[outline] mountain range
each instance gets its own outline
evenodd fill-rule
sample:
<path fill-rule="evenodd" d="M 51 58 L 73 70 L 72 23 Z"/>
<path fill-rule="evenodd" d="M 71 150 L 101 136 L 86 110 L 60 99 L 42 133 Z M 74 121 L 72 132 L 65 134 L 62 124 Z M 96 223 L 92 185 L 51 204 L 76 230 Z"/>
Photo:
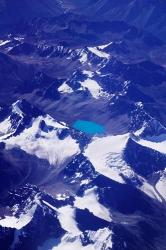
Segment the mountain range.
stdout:
<path fill-rule="evenodd" d="M 0 174 L 0 250 L 125 250 L 165 250 L 166 202 L 166 108 L 165 104 L 166 92 L 166 34 L 166 3 L 162 0 L 51 0 L 5 0 L 0 0 Z"/>

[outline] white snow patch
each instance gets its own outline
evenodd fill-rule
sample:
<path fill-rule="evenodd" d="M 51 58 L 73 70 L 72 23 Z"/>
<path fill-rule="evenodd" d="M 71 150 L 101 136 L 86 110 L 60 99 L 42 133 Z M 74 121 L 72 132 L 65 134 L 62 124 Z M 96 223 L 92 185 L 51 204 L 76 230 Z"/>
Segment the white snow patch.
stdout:
<path fill-rule="evenodd" d="M 20 102 L 19 100 L 17 101 L 13 104 L 12 105 L 12 112 L 19 115 L 19 116 L 23 118 L 24 117 L 24 113 L 22 111 L 19 106 Z"/>
<path fill-rule="evenodd" d="M 66 160 L 67 159 L 75 155 L 80 152 L 79 146 L 74 139 L 70 136 L 66 137 L 64 140 L 60 140 L 57 135 L 57 130 L 62 128 L 65 126 L 62 124 L 58 123 L 48 116 L 44 117 L 41 116 L 35 119 L 34 119 L 31 127 L 25 129 L 22 133 L 15 137 L 11 137 L 5 140 L 6 145 L 6 149 L 10 149 L 15 147 L 19 147 L 20 148 L 26 152 L 32 155 L 36 155 L 39 158 L 48 160 L 50 164 L 55 165 L 63 164 Z M 44 120 L 48 125 L 53 125 L 54 129 L 50 131 L 46 132 L 42 131 L 39 126 L 40 126 L 40 122 Z"/>
<path fill-rule="evenodd" d="M 31 209 L 27 210 L 26 213 L 22 213 L 19 217 L 11 216 L 5 216 L 5 218 L 1 219 L 0 220 L 0 224 L 2 227 L 13 228 L 18 229 L 18 230 L 22 228 L 28 224 L 29 224 L 32 219 L 34 214 L 37 207 L 37 204 L 33 205 Z"/>
<path fill-rule="evenodd" d="M 57 212 L 59 210 L 57 208 L 53 206 L 49 203 L 44 200 L 41 201 L 47 206 L 53 210 Z"/>
<path fill-rule="evenodd" d="M 24 40 L 24 37 L 14 37 L 15 40 L 20 41 L 20 42 Z"/>
<path fill-rule="evenodd" d="M 109 54 L 104 52 L 100 50 L 96 47 L 88 47 L 88 50 L 94 54 L 101 58 L 104 58 L 109 59 L 110 57 L 110 55 Z"/>
<path fill-rule="evenodd" d="M 58 89 L 59 92 L 62 93 L 72 93 L 73 91 L 73 90 L 65 81 Z"/>
<path fill-rule="evenodd" d="M 121 176 L 121 172 L 122 173 L 128 176 L 133 175 L 133 171 L 126 164 L 123 160 L 122 157 L 123 151 L 125 147 L 129 137 L 129 134 L 123 134 L 125 135 L 109 136 L 108 136 L 100 138 L 95 137 L 85 150 L 84 154 L 91 162 L 95 168 L 97 172 L 109 178 L 121 183 L 125 183 L 125 182 Z"/>
<path fill-rule="evenodd" d="M 94 243 L 84 246 L 82 245 L 81 240 L 79 236 L 75 237 L 70 236 L 72 235 L 67 234 L 62 238 L 61 243 L 57 246 L 53 247 L 52 250 L 92 250 L 111 249 L 112 249 L 113 244 L 112 243 L 112 237 L 113 233 L 107 228 L 102 228 L 104 229 L 100 229 L 97 231 L 87 231 L 89 239 Z"/>
<path fill-rule="evenodd" d="M 88 235 L 90 238 L 94 243 L 94 249 L 99 250 L 99 249 L 103 249 L 103 244 L 105 247 L 105 249 L 112 249 L 113 246 L 112 239 L 113 232 L 107 228 L 102 228 L 104 229 L 99 229 L 99 230 L 95 232 L 96 231 L 89 231 Z"/>
<path fill-rule="evenodd" d="M 82 245 L 80 237 L 71 237 L 70 235 L 66 234 L 62 239 L 60 244 L 52 248 L 52 250 L 96 250 L 93 246 L 92 244 L 85 246 Z"/>
<path fill-rule="evenodd" d="M 144 124 L 140 129 L 135 132 L 134 133 L 135 136 L 140 136 L 142 134 L 146 127 L 146 124 Z"/>
<path fill-rule="evenodd" d="M 5 135 L 12 132 L 11 130 L 12 128 L 11 129 L 12 125 L 10 119 L 10 117 L 8 117 L 8 118 L 4 120 L 4 121 L 0 123 L 0 136 L 5 134 Z"/>
<path fill-rule="evenodd" d="M 137 141 L 136 142 L 141 145 L 152 149 L 164 154 L 166 154 L 166 140 L 164 141 L 159 142 L 151 141 L 143 139 L 141 139 Z M 155 139 L 156 138 L 152 138 L 151 136 L 151 140 Z"/>
<path fill-rule="evenodd" d="M 84 197 L 78 197 L 78 195 L 75 199 L 74 206 L 80 209 L 86 209 L 86 208 L 96 216 L 107 221 L 111 222 L 110 214 L 107 208 L 106 208 L 101 204 L 99 203 L 97 195 L 96 196 L 95 191 L 93 187 L 92 189 L 86 190 L 83 196 Z"/>
<path fill-rule="evenodd" d="M 0 40 L 0 46 L 2 46 L 10 42 L 10 40 Z"/>
<path fill-rule="evenodd" d="M 64 129 L 68 128 L 66 124 L 67 123 L 62 122 L 58 122 L 54 120 L 51 116 L 47 115 L 44 117 L 43 116 L 44 122 L 45 120 L 46 125 L 54 127 L 56 129 Z"/>
<path fill-rule="evenodd" d="M 75 220 L 75 208 L 69 205 L 58 208 L 57 208 L 53 206 L 49 203 L 43 200 L 43 203 L 53 210 L 57 212 L 57 216 L 62 228 L 68 232 L 68 233 L 73 235 L 74 236 L 80 235 L 81 231 L 78 229 L 77 224 Z"/>
<path fill-rule="evenodd" d="M 104 92 L 102 88 L 95 80 L 88 78 L 82 82 L 80 80 L 81 88 L 79 88 L 79 90 L 83 90 L 88 89 L 90 93 L 95 99 L 103 98 L 112 99 L 110 98 L 114 97 L 105 91 Z"/>
<path fill-rule="evenodd" d="M 87 53 L 84 51 L 82 51 L 80 55 L 80 57 L 79 61 L 82 63 L 88 62 L 86 61 L 88 60 Z"/>
<path fill-rule="evenodd" d="M 84 70 L 83 73 L 84 74 L 88 76 L 89 77 L 93 77 L 94 76 L 94 72 L 86 70 Z"/>
<path fill-rule="evenodd" d="M 67 200 L 65 199 L 69 198 L 69 196 L 65 194 L 57 194 L 56 197 L 57 200 Z"/>
<path fill-rule="evenodd" d="M 75 208 L 74 208 L 69 205 L 67 206 L 63 206 L 65 207 L 58 208 L 58 218 L 60 222 L 62 228 L 71 234 L 75 236 L 80 235 L 81 231 L 78 229 L 77 224 L 75 220 Z"/>
<path fill-rule="evenodd" d="M 160 178 L 156 185 L 156 188 L 157 190 L 164 199 L 166 200 L 166 174 L 164 173 Z"/>
<path fill-rule="evenodd" d="M 98 83 L 94 80 L 88 78 L 88 80 L 87 78 L 84 82 L 80 82 L 80 83 L 83 88 L 87 88 L 91 94 L 95 99 L 98 99 L 100 96 L 102 92 L 102 89 Z"/>
<path fill-rule="evenodd" d="M 161 202 L 162 200 L 161 199 L 155 190 L 153 186 L 152 186 L 148 183 L 144 181 L 142 186 L 140 187 L 139 188 L 139 189 L 153 199 L 156 199 Z"/>
<path fill-rule="evenodd" d="M 99 49 L 105 49 L 106 48 L 114 42 L 110 42 L 110 43 L 103 45 L 98 46 Z"/>
<path fill-rule="evenodd" d="M 88 179 L 83 180 L 81 181 L 81 185 L 85 185 L 89 184 L 90 180 Z"/>
<path fill-rule="evenodd" d="M 137 102 L 136 105 L 138 107 L 143 108 L 144 107 L 142 102 Z"/>

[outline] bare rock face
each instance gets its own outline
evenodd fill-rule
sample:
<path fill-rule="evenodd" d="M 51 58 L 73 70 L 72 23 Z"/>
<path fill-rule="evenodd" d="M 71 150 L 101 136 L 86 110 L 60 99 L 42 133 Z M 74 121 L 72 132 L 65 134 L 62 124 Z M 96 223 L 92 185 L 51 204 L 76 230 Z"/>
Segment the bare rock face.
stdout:
<path fill-rule="evenodd" d="M 166 229 L 166 168 L 166 86 L 165 1 L 153 0 L 10 0 L 0 1 L 0 246 L 1 250 L 72 250 L 165 250 Z"/>
<path fill-rule="evenodd" d="M 165 41 L 166 41 L 166 29 L 165 25 L 166 19 L 166 2 L 162 0 L 125 0 L 127 1 L 122 0 L 118 1 L 114 0 L 113 1 L 107 0 L 99 1 L 101 0 L 95 1 L 91 0 L 83 1 L 85 2 L 79 1 L 71 0 L 76 7 L 77 11 L 79 11 L 83 14 L 98 19 L 110 20 L 114 21 L 119 20 L 126 22 L 137 27 L 156 34 L 156 36 Z"/>
<path fill-rule="evenodd" d="M 51 17 L 56 16 L 65 12 L 69 13 L 74 12 L 86 16 L 91 19 L 92 18 L 97 20 L 122 21 L 135 26 L 140 29 L 143 29 L 149 32 L 154 33 L 159 38 L 164 41 L 166 41 L 166 30 L 165 26 L 166 18 L 166 5 L 165 1 L 153 0 L 148 0 L 144 1 L 136 0 L 118 1 L 114 0 L 112 1 L 106 0 L 100 1 L 88 0 L 84 1 L 68 0 L 29 0 L 21 0 L 23 1 L 18 0 L 14 1 L 10 0 L 2 0 L 0 3 L 0 23 L 4 23 L 4 21 L 10 23 L 17 22 L 24 19 L 29 20 L 33 19 L 35 17 Z M 25 8 L 26 12 L 23 11 Z"/>
<path fill-rule="evenodd" d="M 62 13 L 62 8 L 59 1 L 55 0 L 47 0 L 49 1 L 41 0 L 36 0 L 38 1 L 32 0 L 29 1 L 25 0 L 21 1 L 19 0 L 14 1 L 10 0 L 2 0 L 0 4 L 1 22 L 2 23 L 3 22 L 8 23 L 17 22 L 24 19 L 25 20 L 30 20 L 35 17 L 44 17 L 55 16 L 58 14 Z"/>

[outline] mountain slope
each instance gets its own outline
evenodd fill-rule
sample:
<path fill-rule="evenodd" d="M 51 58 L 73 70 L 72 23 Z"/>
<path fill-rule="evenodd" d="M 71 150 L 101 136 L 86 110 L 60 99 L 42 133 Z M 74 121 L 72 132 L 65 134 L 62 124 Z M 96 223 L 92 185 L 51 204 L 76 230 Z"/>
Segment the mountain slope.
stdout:
<path fill-rule="evenodd" d="M 25 1 L 0 1 L 1 19 L 2 28 L 0 34 L 0 199 L 0 245 L 3 250 L 66 250 L 77 249 L 88 250 L 165 250 L 166 193 L 165 188 L 166 177 L 165 173 L 166 159 L 166 114 L 165 100 L 166 94 L 165 42 L 164 37 L 165 3 L 157 0 L 97 1 L 88 0 L 84 1 L 65 0 L 61 1 Z"/>

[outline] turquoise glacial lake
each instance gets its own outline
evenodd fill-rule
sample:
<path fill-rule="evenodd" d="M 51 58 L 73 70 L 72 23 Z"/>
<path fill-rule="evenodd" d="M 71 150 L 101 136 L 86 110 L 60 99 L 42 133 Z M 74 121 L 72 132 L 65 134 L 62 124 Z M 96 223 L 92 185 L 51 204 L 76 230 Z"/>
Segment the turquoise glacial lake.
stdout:
<path fill-rule="evenodd" d="M 105 130 L 104 126 L 101 125 L 97 123 L 89 121 L 83 120 L 78 120 L 74 122 L 73 127 L 73 128 L 85 133 L 91 135 L 102 134 L 106 131 Z"/>

